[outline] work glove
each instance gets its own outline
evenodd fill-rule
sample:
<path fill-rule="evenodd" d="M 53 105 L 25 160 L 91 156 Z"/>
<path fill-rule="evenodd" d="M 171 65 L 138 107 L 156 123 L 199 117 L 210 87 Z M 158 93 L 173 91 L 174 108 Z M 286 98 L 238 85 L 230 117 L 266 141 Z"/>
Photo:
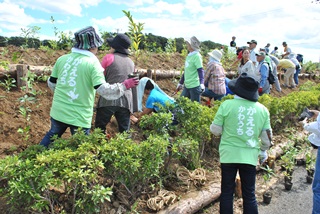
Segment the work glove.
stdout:
<path fill-rule="evenodd" d="M 204 92 L 205 88 L 205 85 L 204 84 L 200 84 L 201 91 Z"/>
<path fill-rule="evenodd" d="M 262 87 L 259 87 L 258 91 L 261 95 L 262 91 Z"/>
<path fill-rule="evenodd" d="M 178 91 L 182 89 L 183 87 L 183 85 L 179 83 L 178 82 L 177 89 L 176 87 L 177 91 Z"/>
<path fill-rule="evenodd" d="M 130 78 L 126 80 L 122 83 L 125 85 L 126 89 L 129 89 L 135 87 L 139 84 L 139 79 L 137 78 Z"/>
<path fill-rule="evenodd" d="M 259 161 L 261 166 L 268 158 L 268 155 L 266 150 L 262 151 L 264 150 L 260 150 L 259 157 Z"/>

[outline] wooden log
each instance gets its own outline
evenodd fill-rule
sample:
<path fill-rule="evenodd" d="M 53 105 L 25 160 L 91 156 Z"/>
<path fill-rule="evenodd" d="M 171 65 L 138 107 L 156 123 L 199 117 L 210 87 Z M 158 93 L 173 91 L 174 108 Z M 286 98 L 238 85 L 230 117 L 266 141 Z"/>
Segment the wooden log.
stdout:
<path fill-rule="evenodd" d="M 29 70 L 29 71 L 34 73 L 38 76 L 45 74 L 46 75 L 50 75 L 52 71 L 52 67 L 48 66 L 32 66 L 24 65 L 27 69 L 25 70 Z M 21 66 L 24 64 L 11 64 L 13 65 L 9 65 L 9 69 L 4 71 L 1 71 L 0 74 L 0 79 L 6 78 L 5 77 L 6 75 L 10 75 L 11 77 L 16 78 L 17 76 L 17 66 Z"/>
<path fill-rule="evenodd" d="M 217 200 L 220 196 L 221 193 L 220 188 L 220 184 L 214 183 L 203 189 L 199 191 L 194 192 L 190 192 L 185 195 L 183 195 L 181 199 L 176 203 L 169 206 L 166 210 L 162 210 L 157 213 L 160 214 L 191 214 L 196 212 L 208 205 L 213 201 Z"/>

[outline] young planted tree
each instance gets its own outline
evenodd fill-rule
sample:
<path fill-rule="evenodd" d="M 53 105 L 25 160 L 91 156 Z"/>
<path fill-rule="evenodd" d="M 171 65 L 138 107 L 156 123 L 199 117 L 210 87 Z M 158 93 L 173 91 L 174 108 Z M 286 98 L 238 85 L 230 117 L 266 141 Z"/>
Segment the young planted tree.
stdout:
<path fill-rule="evenodd" d="M 142 40 L 141 40 L 144 35 L 142 32 L 144 28 L 144 23 L 139 23 L 134 22 L 133 18 L 130 12 L 131 11 L 128 11 L 122 10 L 125 15 L 126 15 L 129 20 L 129 37 L 131 38 L 132 42 L 132 47 L 135 52 L 136 56 L 138 55 L 139 46 Z"/>
<path fill-rule="evenodd" d="M 39 32 L 41 28 L 37 26 L 32 26 L 28 28 L 21 28 L 22 33 L 21 34 L 22 37 L 24 37 L 25 43 L 23 46 L 23 48 L 27 48 L 34 47 L 32 48 L 36 47 L 35 40 L 39 38 L 35 35 L 39 34 Z M 30 42 L 31 40 L 31 44 L 29 44 Z"/>

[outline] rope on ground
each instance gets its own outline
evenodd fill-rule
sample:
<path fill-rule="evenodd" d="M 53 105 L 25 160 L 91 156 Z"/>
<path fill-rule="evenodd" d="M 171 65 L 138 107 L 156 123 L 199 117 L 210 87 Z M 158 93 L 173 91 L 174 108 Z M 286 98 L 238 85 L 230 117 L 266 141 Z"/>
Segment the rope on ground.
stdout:
<path fill-rule="evenodd" d="M 207 179 L 206 178 L 206 172 L 204 169 L 200 168 L 195 169 L 193 172 L 190 172 L 187 168 L 183 167 L 179 167 L 176 172 L 177 178 L 187 185 L 188 187 L 189 188 L 192 183 L 196 188 L 203 186 L 204 186 Z"/>
<path fill-rule="evenodd" d="M 158 195 L 152 198 L 148 199 L 147 204 L 148 208 L 152 210 L 158 211 L 164 208 L 164 206 L 167 206 L 174 203 L 176 201 L 177 197 L 174 192 L 165 190 L 160 190 L 158 193 Z"/>

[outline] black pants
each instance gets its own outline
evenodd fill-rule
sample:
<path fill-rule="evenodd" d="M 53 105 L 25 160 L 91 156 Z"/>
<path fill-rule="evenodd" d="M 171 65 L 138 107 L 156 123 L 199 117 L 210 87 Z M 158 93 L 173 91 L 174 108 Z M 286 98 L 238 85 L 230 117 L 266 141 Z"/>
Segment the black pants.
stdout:
<path fill-rule="evenodd" d="M 104 132 L 102 133 L 106 133 L 106 127 L 107 125 L 110 121 L 112 116 L 114 115 L 116 119 L 118 124 L 118 128 L 120 133 L 127 131 L 130 129 L 130 112 L 128 109 L 116 106 L 109 106 L 107 107 L 103 107 L 97 108 L 95 123 L 95 128 L 99 128 Z"/>

